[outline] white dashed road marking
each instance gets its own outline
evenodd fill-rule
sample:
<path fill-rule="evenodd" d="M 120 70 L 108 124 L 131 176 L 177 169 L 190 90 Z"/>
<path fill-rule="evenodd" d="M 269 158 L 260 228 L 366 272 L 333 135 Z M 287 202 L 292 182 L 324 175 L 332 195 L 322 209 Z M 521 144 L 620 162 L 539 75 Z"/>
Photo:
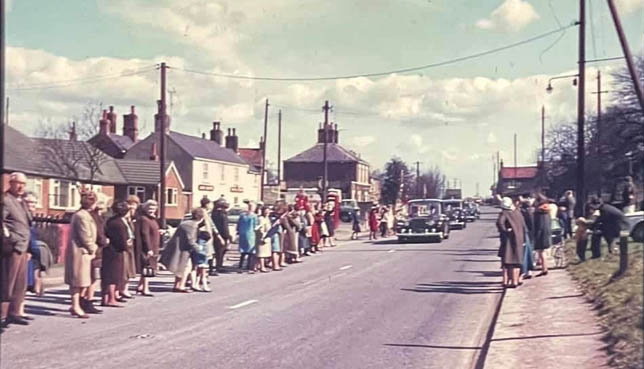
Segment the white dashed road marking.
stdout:
<path fill-rule="evenodd" d="M 352 265 L 346 265 L 342 267 L 341 266 L 340 270 L 346 270 L 352 268 Z"/>
<path fill-rule="evenodd" d="M 393 253 L 397 250 L 394 249 L 392 249 L 387 252 L 389 253 Z"/>
<path fill-rule="evenodd" d="M 258 300 L 250 300 L 243 302 L 236 305 L 230 306 L 229 309 L 236 309 L 258 302 Z"/>

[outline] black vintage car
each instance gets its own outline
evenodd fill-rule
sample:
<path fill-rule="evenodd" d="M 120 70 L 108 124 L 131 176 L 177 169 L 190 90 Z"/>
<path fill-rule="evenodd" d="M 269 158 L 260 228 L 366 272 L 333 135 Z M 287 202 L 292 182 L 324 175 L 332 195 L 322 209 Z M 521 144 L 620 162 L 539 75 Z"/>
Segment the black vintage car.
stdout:
<path fill-rule="evenodd" d="M 404 243 L 413 240 L 420 240 L 433 239 L 439 242 L 449 237 L 450 229 L 448 222 L 448 218 L 442 213 L 441 200 L 435 199 L 420 199 L 408 201 L 408 218 L 397 225 L 396 233 L 399 241 Z"/>
<path fill-rule="evenodd" d="M 450 229 L 464 229 L 467 227 L 466 216 L 463 206 L 463 201 L 459 199 L 451 199 L 442 201 L 443 211 L 448 217 L 449 219 L 449 225 Z"/>
<path fill-rule="evenodd" d="M 465 220 L 468 222 L 474 222 L 475 220 L 480 218 L 480 213 L 477 204 L 471 201 L 466 201 L 463 205 L 463 209 L 465 216 Z"/>

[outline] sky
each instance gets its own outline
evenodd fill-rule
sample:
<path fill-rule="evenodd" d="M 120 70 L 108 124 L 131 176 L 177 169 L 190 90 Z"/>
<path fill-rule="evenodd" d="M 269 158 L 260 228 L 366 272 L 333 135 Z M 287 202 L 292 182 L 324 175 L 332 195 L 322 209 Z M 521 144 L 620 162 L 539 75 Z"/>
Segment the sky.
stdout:
<path fill-rule="evenodd" d="M 410 163 L 420 161 L 422 170 L 437 166 L 451 179 L 458 178 L 466 194 L 487 194 L 493 178 L 493 156 L 498 150 L 507 165 L 513 164 L 513 136 L 518 134 L 518 165 L 535 164 L 541 136 L 541 105 L 546 107 L 546 128 L 576 120 L 576 89 L 568 79 L 553 81 L 554 92 L 545 92 L 550 77 L 576 73 L 578 27 L 568 28 L 532 42 L 476 58 L 411 72 L 321 81 L 270 81 L 226 78 L 209 74 L 287 78 L 339 77 L 392 71 L 455 59 L 503 47 L 568 26 L 578 19 L 578 0 L 336 0 L 323 3 L 311 0 L 136 0 L 14 1 L 7 2 L 7 95 L 10 99 L 10 124 L 28 134 L 34 134 L 42 121 L 69 122 L 89 104 L 114 105 L 119 117 L 119 132 L 130 105 L 136 106 L 143 137 L 151 132 L 160 87 L 156 63 L 165 62 L 171 67 L 167 74 L 172 130 L 195 135 L 210 131 L 213 121 L 221 120 L 223 128 L 236 128 L 241 147 L 256 146 L 263 131 L 264 100 L 269 98 L 268 159 L 274 164 L 277 159 L 277 113 L 282 110 L 282 158 L 288 158 L 314 145 L 325 99 L 334 107 L 329 119 L 340 126 L 340 144 L 357 152 L 379 170 L 394 155 Z M 622 54 L 605 0 L 587 0 L 587 59 L 611 58 Z M 640 0 L 615 0 L 633 53 L 641 56 L 644 43 L 644 3 Z M 600 68 L 605 89 L 610 89 L 611 74 L 625 66 L 623 60 L 587 64 L 587 114 L 596 114 L 595 75 Z M 611 95 L 602 98 L 609 105 Z"/>

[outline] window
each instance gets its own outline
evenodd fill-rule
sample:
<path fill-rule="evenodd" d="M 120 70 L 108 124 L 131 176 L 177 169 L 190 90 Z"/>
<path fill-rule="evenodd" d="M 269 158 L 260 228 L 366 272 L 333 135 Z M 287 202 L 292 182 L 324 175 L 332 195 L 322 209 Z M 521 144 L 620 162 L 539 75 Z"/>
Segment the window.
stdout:
<path fill-rule="evenodd" d="M 225 180 L 225 165 L 221 164 L 220 167 L 220 178 L 221 182 L 224 182 Z"/>
<path fill-rule="evenodd" d="M 141 186 L 128 186 L 127 189 L 128 195 L 134 195 L 138 197 L 141 202 L 147 201 L 145 197 L 146 193 L 145 187 Z"/>
<path fill-rule="evenodd" d="M 36 197 L 36 207 L 38 208 L 42 208 L 42 199 L 41 201 L 43 191 L 42 190 L 42 179 L 38 178 L 28 178 L 27 181 L 26 187 L 26 191 L 34 193 Z"/>
<path fill-rule="evenodd" d="M 239 181 L 239 168 L 235 167 L 237 168 L 234 168 L 234 179 L 235 183 L 238 183 Z"/>
<path fill-rule="evenodd" d="M 176 188 L 167 188 L 166 204 L 169 206 L 177 206 L 178 202 L 177 203 L 177 198 L 178 192 Z"/>
<path fill-rule="evenodd" d="M 203 175 L 203 180 L 207 180 L 208 178 L 208 163 L 203 163 L 203 167 L 202 171 Z"/>
<path fill-rule="evenodd" d="M 78 198 L 77 193 L 76 186 L 68 181 L 60 180 L 50 180 L 50 195 L 52 199 L 51 203 L 53 207 L 62 208 L 73 208 L 77 206 L 78 202 Z"/>

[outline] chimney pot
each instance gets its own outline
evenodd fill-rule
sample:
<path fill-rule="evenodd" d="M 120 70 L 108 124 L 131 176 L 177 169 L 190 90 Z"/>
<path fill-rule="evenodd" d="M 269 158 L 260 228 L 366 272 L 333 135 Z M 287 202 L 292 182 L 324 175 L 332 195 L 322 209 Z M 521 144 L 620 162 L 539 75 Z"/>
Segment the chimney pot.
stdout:
<path fill-rule="evenodd" d="M 135 105 L 131 105 L 131 114 L 135 114 Z"/>

